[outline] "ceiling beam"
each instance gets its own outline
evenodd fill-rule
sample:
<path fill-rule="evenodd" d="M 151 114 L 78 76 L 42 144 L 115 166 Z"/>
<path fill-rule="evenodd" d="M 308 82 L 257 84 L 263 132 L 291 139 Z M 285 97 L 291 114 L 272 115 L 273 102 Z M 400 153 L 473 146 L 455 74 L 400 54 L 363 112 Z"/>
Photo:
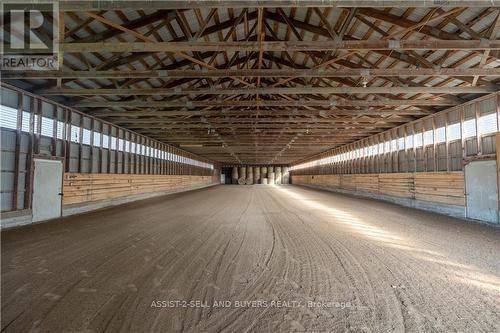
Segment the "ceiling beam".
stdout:
<path fill-rule="evenodd" d="M 61 0 L 59 3 L 59 10 L 64 11 L 87 11 L 110 10 L 140 10 L 181 9 L 204 8 L 245 8 L 250 5 L 253 7 L 314 7 L 364 7 L 368 8 L 379 7 L 418 7 L 422 8 L 437 7 L 487 7 L 500 5 L 500 0 L 450 0 L 446 1 L 424 0 L 380 0 L 376 1 L 370 0 L 256 0 L 250 3 L 246 1 L 222 0 L 172 0 L 168 1 L 152 0 L 147 1 L 141 0 L 87 1 L 89 0 Z"/>
<path fill-rule="evenodd" d="M 336 106 L 340 107 L 347 106 L 359 106 L 363 107 L 376 106 L 420 106 L 424 105 L 429 106 L 452 106 L 457 104 L 448 100 L 411 99 L 388 100 L 390 99 L 374 100 L 302 100 L 261 100 L 258 102 L 254 100 L 239 100 L 234 101 L 230 100 L 226 101 L 218 100 L 194 101 L 143 101 L 139 100 L 127 101 L 83 101 L 74 103 L 72 107 L 98 108 L 105 107 L 138 107 L 151 108 L 184 107 L 188 108 L 199 107 L 254 107 L 257 105 L 264 107 L 289 107 L 312 106 Z"/>
<path fill-rule="evenodd" d="M 242 110 L 228 110 L 230 111 L 214 110 L 203 111 L 197 110 L 190 110 L 180 111 L 176 110 L 172 111 L 157 111 L 153 110 L 145 111 L 119 111 L 107 110 L 90 112 L 93 116 L 102 117 L 164 117 L 195 116 L 211 116 L 216 115 L 220 116 L 224 115 L 241 116 L 248 116 L 248 113 L 256 112 L 258 110 L 252 109 L 246 109 Z M 390 116 L 409 115 L 420 116 L 429 114 L 429 112 L 424 112 L 416 110 L 366 110 L 326 110 L 302 110 L 299 112 L 294 112 L 290 110 L 265 110 L 259 109 L 259 116 L 285 116 L 294 115 L 317 116 L 344 115 L 357 116 L 361 115 L 378 116 Z"/>
<path fill-rule="evenodd" d="M 197 31 L 195 34 L 199 38 L 205 37 L 211 34 L 219 33 L 219 32 L 232 27 L 237 22 L 238 18 L 232 18 L 218 24 L 214 24 L 210 26 L 205 28 L 199 35 Z M 120 57 L 111 63 L 107 64 L 103 69 L 108 69 L 116 67 L 122 65 L 126 65 L 133 62 L 154 54 L 155 53 L 134 53 L 129 55 Z M 178 68 L 179 67 L 185 66 L 191 62 L 187 60 L 182 60 L 173 64 L 167 65 L 165 69 L 172 67 Z M 198 54 L 198 58 L 203 59 L 214 56 L 215 53 L 211 52 L 207 52 L 199 55 Z M 254 12 L 247 13 L 247 20 L 252 20 L 257 18 L 257 11 L 252 11 Z M 175 42 L 185 40 L 181 37 L 178 37 L 171 41 Z M 114 30 L 121 32 L 120 30 Z"/>
<path fill-rule="evenodd" d="M 156 22 L 161 20 L 166 21 L 164 20 L 170 21 L 175 18 L 175 12 L 169 11 L 160 10 L 149 15 L 143 16 L 139 18 L 123 24 L 123 28 L 134 30 Z M 108 29 L 101 32 L 89 35 L 89 36 L 77 40 L 77 42 L 82 43 L 97 42 L 106 40 L 124 33 L 124 31 L 117 29 Z M 96 17 L 91 17 L 94 19 Z"/>
<path fill-rule="evenodd" d="M 176 88 L 172 89 L 154 88 L 144 89 L 122 88 L 109 89 L 79 88 L 58 88 L 40 89 L 34 93 L 42 95 L 63 95 L 68 96 L 91 95 L 97 95 L 101 96 L 110 95 L 188 95 L 192 94 L 197 95 L 230 95 L 281 94 L 285 95 L 308 94 L 419 94 L 423 93 L 428 94 L 479 94 L 496 92 L 500 90 L 500 86 L 489 87 L 429 87 L 425 86 L 421 87 L 403 87 L 399 86 L 375 87 L 344 87 L 304 87 L 282 88 L 267 88 L 269 87 L 258 88 L 208 89 L 188 89 Z"/>
<path fill-rule="evenodd" d="M 230 77 L 234 76 L 241 77 L 314 77 L 347 77 L 360 76 L 367 77 L 412 76 L 473 76 L 477 75 L 484 76 L 500 76 L 500 67 L 496 68 L 415 68 L 393 69 L 384 69 L 344 68 L 332 70 L 320 69 L 227 69 L 201 70 L 154 70 L 120 71 L 9 71 L 3 71 L 1 76 L 5 79 L 77 79 L 105 78 L 109 79 L 130 78 L 199 78 Z"/>
<path fill-rule="evenodd" d="M 381 20 L 391 24 L 404 28 L 408 29 L 412 28 L 419 23 L 406 18 L 391 14 L 385 11 L 373 9 L 364 8 L 360 8 L 358 11 L 359 14 L 378 20 Z M 451 40 L 462 39 L 455 34 L 447 32 L 436 28 L 426 24 L 428 22 L 424 20 L 425 24 L 421 24 L 419 28 L 414 30 L 418 32 L 431 37 L 446 40 Z M 463 8 L 468 6 L 457 6 Z M 438 15 L 440 18 L 443 14 Z"/>
<path fill-rule="evenodd" d="M 59 45 L 62 52 L 69 53 L 100 52 L 134 52 L 139 53 L 148 52 L 173 52 L 171 53 L 194 51 L 204 52 L 208 51 L 223 52 L 264 51 L 268 52 L 273 51 L 320 51 L 343 50 L 460 50 L 464 51 L 471 50 L 500 50 L 500 40 L 477 39 L 473 40 L 439 40 L 435 39 L 421 40 L 412 40 L 391 39 L 387 40 L 355 40 L 301 41 L 259 41 L 214 42 L 198 41 L 176 42 L 157 42 L 153 43 L 143 42 L 108 42 L 86 43 L 64 43 Z"/>

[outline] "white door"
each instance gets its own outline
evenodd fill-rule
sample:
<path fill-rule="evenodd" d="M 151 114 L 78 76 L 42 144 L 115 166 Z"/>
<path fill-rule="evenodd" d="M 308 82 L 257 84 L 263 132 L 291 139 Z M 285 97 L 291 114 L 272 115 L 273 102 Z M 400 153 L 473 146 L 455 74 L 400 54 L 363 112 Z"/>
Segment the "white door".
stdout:
<path fill-rule="evenodd" d="M 63 166 L 62 161 L 42 159 L 34 159 L 34 166 L 33 191 L 32 207 L 33 222 L 45 220 L 61 216 L 62 186 Z"/>
<path fill-rule="evenodd" d="M 465 180 L 467 204 L 466 210 L 468 218 L 489 222 L 496 223 L 498 222 L 498 195 L 497 172 L 496 161 L 492 160 L 486 161 L 474 161 L 467 164 L 465 168 Z"/>

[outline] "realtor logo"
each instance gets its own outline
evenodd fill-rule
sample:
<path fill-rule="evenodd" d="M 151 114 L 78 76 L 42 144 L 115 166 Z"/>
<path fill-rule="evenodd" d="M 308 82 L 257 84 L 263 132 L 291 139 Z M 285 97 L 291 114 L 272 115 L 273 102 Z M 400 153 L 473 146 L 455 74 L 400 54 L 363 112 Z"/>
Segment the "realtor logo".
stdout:
<path fill-rule="evenodd" d="M 1 34 L 2 40 L 0 53 L 1 57 L 0 65 L 2 70 L 58 70 L 57 54 L 58 40 L 58 20 L 59 18 L 58 3 L 45 1 L 41 2 L 30 2 L 25 3 L 17 1 L 13 2 L 6 1 L 2 1 L 1 7 L 2 29 Z"/>

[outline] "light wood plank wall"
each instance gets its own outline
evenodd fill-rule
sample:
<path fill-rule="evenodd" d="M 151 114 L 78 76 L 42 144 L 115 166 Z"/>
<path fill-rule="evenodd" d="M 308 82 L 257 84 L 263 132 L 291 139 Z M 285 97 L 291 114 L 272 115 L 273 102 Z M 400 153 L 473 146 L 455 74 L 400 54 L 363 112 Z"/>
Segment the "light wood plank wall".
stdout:
<path fill-rule="evenodd" d="M 149 193 L 170 191 L 194 188 L 217 183 L 216 177 L 212 176 L 170 175 L 145 175 L 123 174 L 99 174 L 77 173 L 65 173 L 63 184 L 63 205 L 96 201 Z"/>
<path fill-rule="evenodd" d="M 464 173 L 460 171 L 458 172 L 405 173 L 369 174 L 303 175 L 292 175 L 292 183 L 298 185 L 312 185 L 342 189 L 361 192 L 393 196 L 460 206 L 465 206 L 464 181 Z"/>

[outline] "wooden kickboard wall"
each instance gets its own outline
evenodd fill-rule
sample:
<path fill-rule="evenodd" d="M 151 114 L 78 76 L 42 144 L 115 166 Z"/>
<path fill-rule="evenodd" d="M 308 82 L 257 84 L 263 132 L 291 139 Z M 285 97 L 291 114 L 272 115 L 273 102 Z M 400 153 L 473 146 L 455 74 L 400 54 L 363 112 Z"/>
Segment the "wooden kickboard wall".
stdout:
<path fill-rule="evenodd" d="M 464 174 L 461 172 L 439 172 L 405 173 L 367 174 L 324 175 L 293 175 L 292 180 L 293 184 L 302 185 L 313 185 L 330 187 L 360 192 L 365 192 L 413 199 L 461 206 L 465 206 L 464 183 Z"/>
<path fill-rule="evenodd" d="M 94 174 L 72 173 L 65 173 L 63 184 L 63 205 L 88 202 L 141 194 L 193 188 L 214 183 L 214 177 L 210 176 L 168 175 L 146 175 L 124 174 Z"/>

